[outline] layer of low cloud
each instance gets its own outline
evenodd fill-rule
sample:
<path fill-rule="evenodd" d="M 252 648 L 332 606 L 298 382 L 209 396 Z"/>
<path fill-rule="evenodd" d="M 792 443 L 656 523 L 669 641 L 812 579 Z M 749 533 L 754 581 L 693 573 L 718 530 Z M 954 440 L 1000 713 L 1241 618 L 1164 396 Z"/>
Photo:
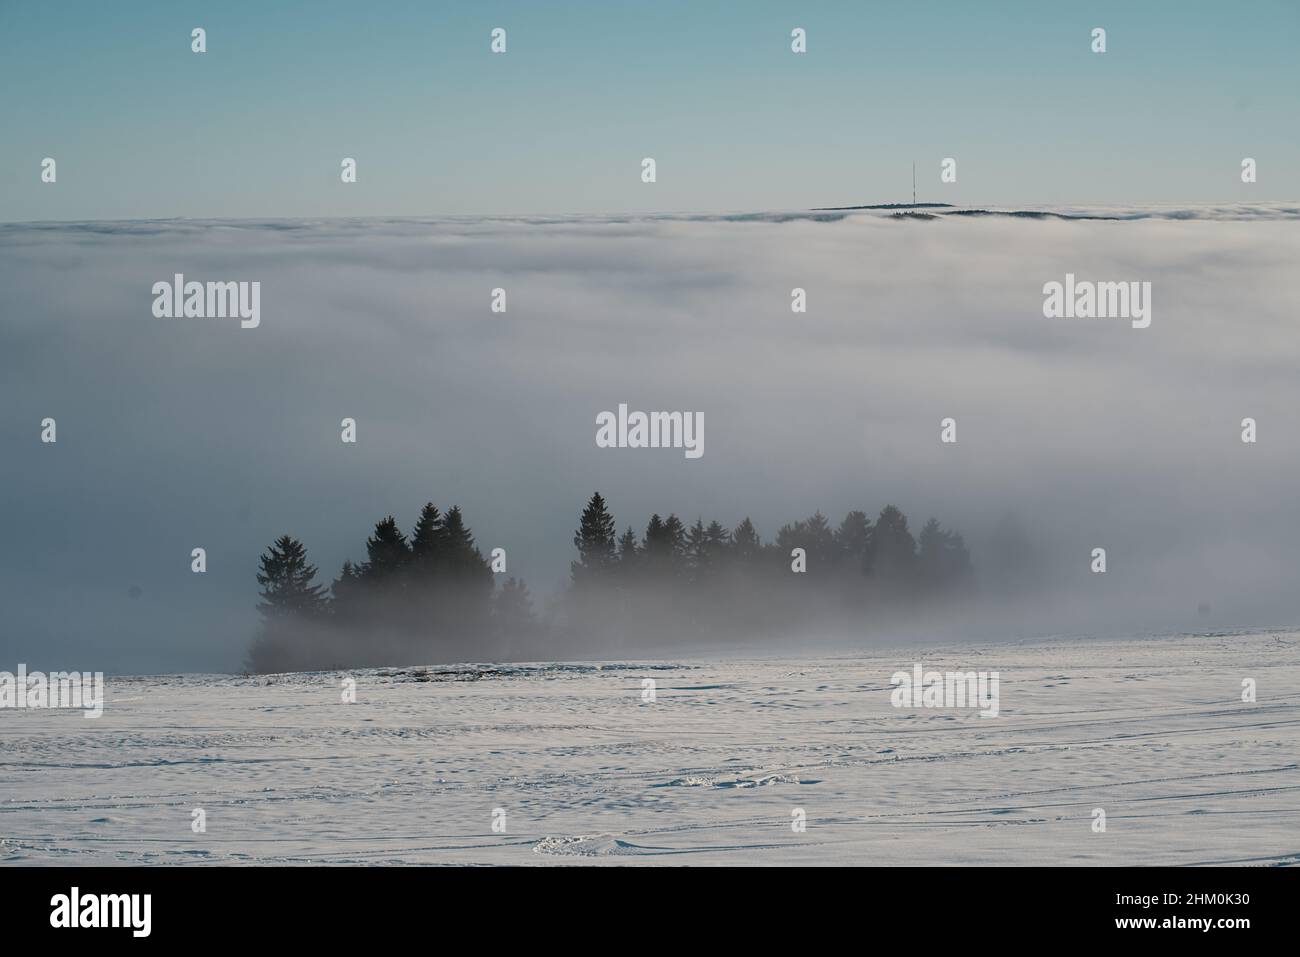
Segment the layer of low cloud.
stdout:
<path fill-rule="evenodd" d="M 876 214 L 415 221 L 156 222 L 0 226 L 0 435 L 5 451 L 0 529 L 0 661 L 123 672 L 238 668 L 254 624 L 256 555 L 279 533 L 300 537 L 328 580 L 345 558 L 359 559 L 372 522 L 391 512 L 409 529 L 423 501 L 462 506 L 482 548 L 506 547 L 510 568 L 543 597 L 563 586 L 579 509 L 595 488 L 605 494 L 621 525 L 642 529 L 652 511 L 733 524 L 748 514 L 764 535 L 819 508 L 832 518 L 894 502 L 919 526 L 930 514 L 966 533 L 977 569 L 990 573 L 986 543 L 998 521 L 1013 512 L 1039 550 L 1050 606 L 1003 607 L 1003 628 L 1069 632 L 1250 626 L 1296 620 L 1300 557 L 1298 293 L 1290 277 L 1300 249 L 1293 206 L 1121 211 L 1124 221 L 1046 221 L 979 217 L 907 222 Z M 1154 321 L 1143 331 L 1122 320 L 1045 320 L 1041 286 L 1070 272 L 1082 279 L 1151 281 Z M 242 331 L 237 320 L 153 319 L 151 285 L 180 272 L 188 279 L 261 281 L 262 326 Z M 603 450 L 594 444 L 596 414 L 625 402 L 633 409 L 703 412 L 705 456 L 690 461 L 678 450 Z M 1089 552 L 1107 547 L 1108 574 L 1089 573 Z M 341 418 L 358 420 L 358 445 L 339 442 Z M 940 445 L 939 421 L 957 419 L 958 444 Z M 39 443 L 39 422 L 57 418 L 58 444 Z M 189 572 L 193 547 L 208 549 L 209 573 Z M 1259 443 L 1240 443 L 1240 421 L 1258 419 Z M 807 289 L 808 314 L 790 313 L 791 288 Z M 507 289 L 508 313 L 489 312 L 492 288 Z"/>

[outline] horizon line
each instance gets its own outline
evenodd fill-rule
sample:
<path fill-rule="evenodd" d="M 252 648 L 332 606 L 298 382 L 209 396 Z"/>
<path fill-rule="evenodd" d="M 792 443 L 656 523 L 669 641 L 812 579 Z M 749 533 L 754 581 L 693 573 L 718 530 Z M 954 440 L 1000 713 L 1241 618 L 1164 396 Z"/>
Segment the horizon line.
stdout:
<path fill-rule="evenodd" d="M 0 227 L 28 226 L 139 223 L 189 223 L 344 222 L 368 220 L 413 221 L 470 221 L 671 219 L 678 218 L 714 220 L 776 216 L 797 217 L 826 213 L 881 212 L 915 210 L 944 210 L 1010 215 L 1019 213 L 1052 215 L 1056 210 L 1144 210 L 1253 209 L 1274 206 L 1295 206 L 1281 211 L 1300 218 L 1300 199 L 1291 200 L 1167 202 L 1135 203 L 967 204 L 926 202 L 908 203 L 867 203 L 839 206 L 799 207 L 756 209 L 680 210 L 592 212 L 440 213 L 385 213 L 243 216 L 168 216 L 10 220 L 0 219 Z M 1055 213 L 1065 218 L 1084 219 L 1102 218 Z"/>

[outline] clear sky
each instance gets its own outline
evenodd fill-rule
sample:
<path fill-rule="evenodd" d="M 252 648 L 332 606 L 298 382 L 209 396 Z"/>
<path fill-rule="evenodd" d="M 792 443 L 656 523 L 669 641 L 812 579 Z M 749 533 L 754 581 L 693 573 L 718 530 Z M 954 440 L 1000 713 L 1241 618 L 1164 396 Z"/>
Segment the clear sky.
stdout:
<path fill-rule="evenodd" d="M 0 3 L 0 220 L 471 214 L 781 209 L 907 199 L 915 159 L 922 200 L 1014 204 L 1266 201 L 1295 198 L 1300 161 L 1300 5 L 1291 0 L 1104 2 L 671 2 L 250 2 L 134 2 Z M 1243 186 L 1238 171 L 1245 155 L 1259 161 L 1259 183 Z M 508 53 L 492 55 L 488 35 L 494 26 L 507 29 Z M 658 183 L 642 184 L 639 161 L 649 155 L 658 162 Z M 957 158 L 958 183 L 940 185 L 939 162 Z M 40 162 L 48 155 L 58 162 L 57 184 L 40 182 Z M 340 183 L 340 160 L 358 160 L 359 183 Z M 789 50 L 793 27 L 807 29 L 808 53 Z M 207 30 L 208 53 L 191 53 L 190 30 Z M 1092 28 L 1107 29 L 1107 53 L 1090 51 Z"/>

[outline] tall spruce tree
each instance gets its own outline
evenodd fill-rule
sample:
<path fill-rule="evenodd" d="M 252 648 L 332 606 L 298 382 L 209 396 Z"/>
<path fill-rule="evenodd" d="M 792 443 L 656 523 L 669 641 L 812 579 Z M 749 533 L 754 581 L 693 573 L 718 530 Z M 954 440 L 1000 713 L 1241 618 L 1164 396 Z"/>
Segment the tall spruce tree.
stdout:
<path fill-rule="evenodd" d="M 318 569 L 307 561 L 305 545 L 288 535 L 282 535 L 260 557 L 256 579 L 261 588 L 258 610 L 265 620 L 291 615 L 306 619 L 317 617 L 324 612 L 328 602 L 324 587 L 312 584 Z"/>
<path fill-rule="evenodd" d="M 410 547 L 405 536 L 398 527 L 395 519 L 391 514 L 377 523 L 373 534 L 366 542 L 368 560 L 361 574 L 368 584 L 383 585 L 396 583 L 400 573 L 406 566 L 410 558 Z"/>
<path fill-rule="evenodd" d="M 911 580 L 915 576 L 916 543 L 908 527 L 907 517 L 894 505 L 886 505 L 878 516 L 872 536 L 872 547 L 873 573 L 882 580 L 898 582 Z"/>
<path fill-rule="evenodd" d="M 625 581 L 629 581 L 636 573 L 641 555 L 636 536 L 630 525 L 618 541 L 617 558 L 620 578 Z"/>
<path fill-rule="evenodd" d="M 709 558 L 710 562 L 716 562 L 726 551 L 730 544 L 730 532 L 714 519 L 705 530 L 705 551 Z"/>
<path fill-rule="evenodd" d="M 871 531 L 871 523 L 864 511 L 852 510 L 845 516 L 835 533 L 836 561 L 860 567 L 869 547 Z"/>
<path fill-rule="evenodd" d="M 407 575 L 410 591 L 406 609 L 412 633 L 419 638 L 426 640 L 436 636 L 443 626 L 438 587 L 440 579 L 445 573 L 443 566 L 448 540 L 445 518 L 431 501 L 423 506 L 410 540 L 410 558 Z"/>
<path fill-rule="evenodd" d="M 664 522 L 658 513 L 653 513 L 647 525 L 641 549 L 647 553 L 656 553 L 662 549 L 671 550 L 671 545 L 666 543 L 664 527 Z"/>
<path fill-rule="evenodd" d="M 778 532 L 776 541 L 779 548 L 787 556 L 793 547 L 800 547 L 805 550 L 810 567 L 822 570 L 829 568 L 833 562 L 836 551 L 834 535 L 824 515 L 818 510 L 813 516 L 782 527 Z"/>
<path fill-rule="evenodd" d="M 313 584 L 318 569 L 307 561 L 305 546 L 291 536 L 285 535 L 275 541 L 260 557 L 256 579 L 260 587 L 260 601 L 257 607 L 261 621 L 249 650 L 248 663 L 250 670 L 263 673 L 290 670 L 311 665 L 311 657 L 325 624 L 324 618 L 329 606 L 324 587 Z"/>
<path fill-rule="evenodd" d="M 431 572 L 439 557 L 446 537 L 445 519 L 431 501 L 424 505 L 410 540 L 410 546 L 413 565 L 422 572 Z"/>
<path fill-rule="evenodd" d="M 671 560 L 674 571 L 680 571 L 685 562 L 686 546 L 686 525 L 674 514 L 670 514 L 664 523 L 664 530 L 665 540 L 669 544 Z"/>
<path fill-rule="evenodd" d="M 439 575 L 435 588 L 439 641 L 444 643 L 444 652 L 459 658 L 482 657 L 482 641 L 489 633 L 494 584 L 492 571 L 475 543 L 474 537 L 459 506 L 454 506 L 444 516 Z"/>
<path fill-rule="evenodd" d="M 579 559 L 571 564 L 571 575 L 576 584 L 593 582 L 606 576 L 614 564 L 616 550 L 616 527 L 614 519 L 601 495 L 595 492 L 581 514 L 579 527 L 574 533 L 573 544 L 578 549 Z"/>
<path fill-rule="evenodd" d="M 708 579 L 726 553 L 731 534 L 716 520 L 705 526 L 702 519 L 698 519 L 687 531 L 685 543 L 685 557 L 692 579 L 696 581 L 704 581 Z"/>
<path fill-rule="evenodd" d="M 455 506 L 445 514 L 442 536 L 443 559 L 440 565 L 454 580 L 479 585 L 492 583 L 492 573 L 490 567 L 477 547 L 471 530 L 465 522 L 463 513 L 459 506 Z"/>

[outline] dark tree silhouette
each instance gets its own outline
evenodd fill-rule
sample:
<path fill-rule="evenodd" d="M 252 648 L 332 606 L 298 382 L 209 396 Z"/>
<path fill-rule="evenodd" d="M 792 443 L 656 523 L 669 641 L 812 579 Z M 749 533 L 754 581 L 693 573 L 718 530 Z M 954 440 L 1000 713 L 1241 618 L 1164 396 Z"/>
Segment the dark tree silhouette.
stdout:
<path fill-rule="evenodd" d="M 836 548 L 836 560 L 861 568 L 870 544 L 871 524 L 865 512 L 860 510 L 853 510 L 848 513 L 840 524 L 834 535 L 834 541 Z"/>
<path fill-rule="evenodd" d="M 446 514 L 443 530 L 443 567 L 459 580 L 479 583 L 491 580 L 491 571 L 476 545 L 471 531 L 466 524 L 460 506 L 455 506 Z"/>
<path fill-rule="evenodd" d="M 692 579 L 699 581 L 708 581 L 719 567 L 726 554 L 730 541 L 730 533 L 716 520 L 705 526 L 701 518 L 686 531 L 685 555 Z"/>
<path fill-rule="evenodd" d="M 717 521 L 713 519 L 707 527 L 704 534 L 704 552 L 711 564 L 716 564 L 725 554 L 730 545 L 730 532 Z"/>
<path fill-rule="evenodd" d="M 285 534 L 277 539 L 260 557 L 256 580 L 261 587 L 258 611 L 262 620 L 249 652 L 249 669 L 262 672 L 288 670 L 300 665 L 299 649 L 322 624 L 329 606 L 324 588 L 313 583 L 318 569 L 307 561 L 305 545 Z"/>
<path fill-rule="evenodd" d="M 666 554 L 670 555 L 672 548 L 671 543 L 665 531 L 665 525 L 659 514 L 655 513 L 651 517 L 647 525 L 643 540 L 642 549 L 648 557 L 658 557 Z"/>
<path fill-rule="evenodd" d="M 625 582 L 635 574 L 641 557 L 641 553 L 635 533 L 629 525 L 623 535 L 619 537 L 617 553 L 620 576 Z"/>
<path fill-rule="evenodd" d="M 277 539 L 259 558 L 260 568 L 255 579 L 261 587 L 261 602 L 257 608 L 265 620 L 283 616 L 316 617 L 323 613 L 327 603 L 324 587 L 312 584 L 318 569 L 307 562 L 305 545 L 288 535 L 284 535 Z"/>
<path fill-rule="evenodd" d="M 879 514 L 872 537 L 873 569 L 876 576 L 887 582 L 909 582 L 915 576 L 916 545 L 908 526 L 907 517 L 894 505 L 887 505 Z"/>
<path fill-rule="evenodd" d="M 456 505 L 446 513 L 443 531 L 442 557 L 440 563 L 442 576 L 436 591 L 439 608 L 439 620 L 447 638 L 456 647 L 479 650 L 482 646 L 479 640 L 489 628 L 493 582 L 493 573 L 477 547 L 471 531 L 465 522 L 461 509 Z M 475 652 L 468 656 L 480 660 L 486 656 Z"/>
<path fill-rule="evenodd" d="M 832 566 L 836 553 L 836 548 L 834 535 L 825 516 L 819 510 L 812 517 L 782 527 L 777 533 L 777 546 L 787 557 L 793 547 L 804 547 L 807 556 L 809 567 L 821 571 L 828 570 Z"/>
<path fill-rule="evenodd" d="M 686 529 L 684 523 L 674 514 L 670 514 L 664 523 L 664 538 L 669 547 L 669 556 L 674 573 L 679 573 L 684 564 L 686 540 Z"/>
<path fill-rule="evenodd" d="M 571 574 L 575 583 L 583 584 L 597 581 L 605 577 L 614 564 L 616 552 L 616 524 L 601 495 L 597 491 L 591 497 L 581 516 L 579 527 L 574 534 L 573 543 L 579 554 L 578 560 L 571 563 Z"/>
<path fill-rule="evenodd" d="M 361 579 L 360 573 L 354 564 L 350 560 L 344 562 L 339 576 L 331 585 L 332 600 L 331 605 L 337 614 L 341 609 L 352 607 L 358 596 Z"/>
<path fill-rule="evenodd" d="M 410 540 L 412 563 L 418 570 L 427 573 L 432 573 L 443 549 L 446 534 L 444 518 L 432 502 L 424 505 Z"/>
<path fill-rule="evenodd" d="M 362 575 L 369 583 L 386 585 L 397 583 L 400 573 L 406 566 L 410 558 L 410 547 L 405 536 L 398 527 L 395 519 L 391 514 L 376 524 L 374 533 L 366 543 L 368 560 L 362 571 Z"/>
<path fill-rule="evenodd" d="M 260 557 L 261 623 L 250 651 L 251 667 L 258 671 L 409 664 L 435 661 L 536 660 L 561 656 L 564 648 L 630 650 L 634 643 L 708 642 L 788 635 L 829 621 L 857 626 L 878 615 L 891 622 L 902 611 L 963 596 L 973 591 L 972 561 L 961 536 L 930 519 L 914 541 L 905 515 L 892 504 L 883 508 L 874 525 L 861 510 L 850 511 L 834 530 L 821 512 L 779 528 L 774 545 L 765 545 L 748 516 L 729 532 L 720 522 L 697 519 L 688 529 L 675 514 L 651 516 L 640 544 L 631 526 L 617 538 L 615 518 L 597 492 L 585 503 L 573 541 L 578 557 L 571 564 L 571 589 L 549 604 L 544 626 L 533 613 L 531 595 L 521 579 L 509 578 L 498 588 L 459 506 L 442 513 L 431 502 L 424 505 L 408 541 L 391 515 L 378 522 L 367 540 L 365 564 L 346 563 L 328 591 L 314 582 L 316 573 L 301 542 L 283 535 Z M 803 574 L 791 574 L 790 548 L 806 550 L 809 562 Z"/>

